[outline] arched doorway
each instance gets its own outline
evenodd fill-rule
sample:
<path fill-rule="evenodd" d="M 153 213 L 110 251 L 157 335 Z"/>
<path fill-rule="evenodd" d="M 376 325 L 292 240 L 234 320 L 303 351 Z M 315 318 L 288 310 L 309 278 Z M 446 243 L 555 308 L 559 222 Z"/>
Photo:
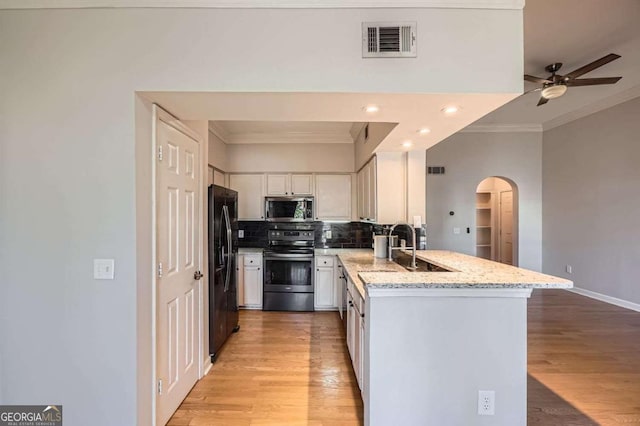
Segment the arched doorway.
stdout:
<path fill-rule="evenodd" d="M 518 262 L 518 225 L 517 221 L 518 213 L 518 195 L 516 183 L 506 178 L 500 177 L 488 177 L 480 182 L 476 190 L 476 256 L 516 266 Z"/>

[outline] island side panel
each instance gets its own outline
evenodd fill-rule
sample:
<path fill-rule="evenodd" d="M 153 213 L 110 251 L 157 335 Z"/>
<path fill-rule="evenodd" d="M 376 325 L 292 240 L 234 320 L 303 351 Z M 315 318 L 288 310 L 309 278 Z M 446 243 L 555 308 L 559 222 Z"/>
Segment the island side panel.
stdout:
<path fill-rule="evenodd" d="M 527 298 L 523 297 L 370 297 L 366 303 L 365 376 L 364 402 L 366 426 L 399 425 L 472 425 L 511 426 L 526 425 L 526 402 Z M 478 390 L 495 390 L 495 416 L 478 416 Z"/>

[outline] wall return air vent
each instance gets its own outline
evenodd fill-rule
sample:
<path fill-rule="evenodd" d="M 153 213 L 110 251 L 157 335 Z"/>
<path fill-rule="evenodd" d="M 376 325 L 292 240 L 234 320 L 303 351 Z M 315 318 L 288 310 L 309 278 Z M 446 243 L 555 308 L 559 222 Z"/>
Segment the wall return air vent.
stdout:
<path fill-rule="evenodd" d="M 362 24 L 362 40 L 363 58 L 413 57 L 417 57 L 417 37 L 416 32 L 417 22 L 386 22 L 382 23 L 370 22 L 366 22 Z"/>
<path fill-rule="evenodd" d="M 445 174 L 445 167 L 443 166 L 428 166 L 427 171 L 428 174 Z"/>

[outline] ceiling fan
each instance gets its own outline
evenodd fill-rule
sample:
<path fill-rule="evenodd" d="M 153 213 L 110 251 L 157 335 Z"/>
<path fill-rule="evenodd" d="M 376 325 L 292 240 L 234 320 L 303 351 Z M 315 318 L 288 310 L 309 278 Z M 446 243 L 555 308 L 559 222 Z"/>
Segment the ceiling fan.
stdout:
<path fill-rule="evenodd" d="M 545 105 L 550 99 L 554 99 L 563 95 L 569 86 L 588 86 L 595 85 L 614 84 L 623 77 L 589 78 L 578 79 L 577 78 L 622 56 L 612 53 L 564 75 L 557 74 L 558 70 L 562 67 L 562 63 L 554 63 L 545 67 L 545 70 L 552 74 L 546 79 L 525 74 L 524 79 L 528 81 L 542 84 L 542 87 L 532 90 L 533 91 L 541 91 L 541 96 L 536 106 Z"/>

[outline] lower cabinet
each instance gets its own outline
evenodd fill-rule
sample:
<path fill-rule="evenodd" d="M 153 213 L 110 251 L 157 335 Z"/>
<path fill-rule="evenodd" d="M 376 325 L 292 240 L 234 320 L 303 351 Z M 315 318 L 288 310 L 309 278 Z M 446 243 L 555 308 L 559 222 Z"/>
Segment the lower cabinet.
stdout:
<path fill-rule="evenodd" d="M 237 279 L 239 299 L 239 306 L 252 309 L 262 309 L 263 285 L 262 254 L 255 254 L 250 254 L 238 255 Z"/>
<path fill-rule="evenodd" d="M 361 390 L 364 388 L 363 379 L 364 381 L 364 349 L 365 331 L 364 312 L 365 304 L 364 300 L 360 295 L 351 280 L 347 280 L 347 344 L 357 382 Z"/>
<path fill-rule="evenodd" d="M 338 306 L 336 303 L 336 280 L 335 267 L 336 263 L 335 256 L 315 256 L 315 273 L 314 308 L 316 310 L 335 310 Z"/>

